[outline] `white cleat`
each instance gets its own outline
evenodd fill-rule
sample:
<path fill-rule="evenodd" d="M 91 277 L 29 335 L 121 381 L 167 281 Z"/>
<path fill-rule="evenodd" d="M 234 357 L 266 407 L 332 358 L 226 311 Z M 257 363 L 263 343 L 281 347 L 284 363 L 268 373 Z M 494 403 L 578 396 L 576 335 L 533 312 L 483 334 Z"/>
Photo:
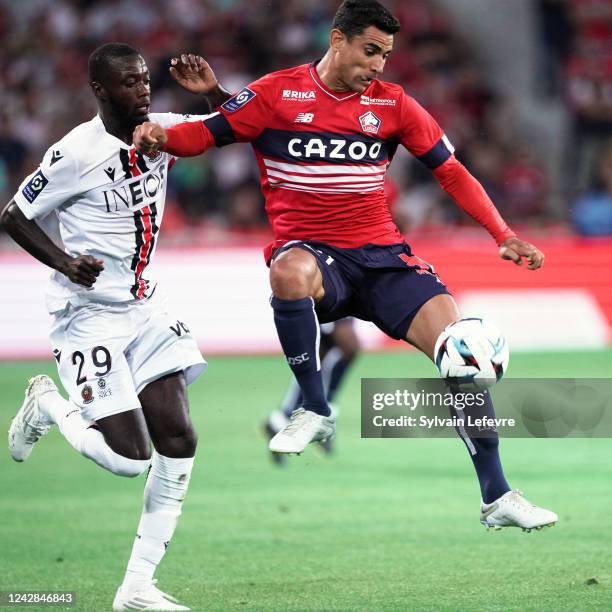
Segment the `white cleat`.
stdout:
<path fill-rule="evenodd" d="M 181 611 L 189 611 L 189 608 L 179 603 L 177 599 L 163 592 L 156 587 L 157 580 L 153 580 L 149 583 L 145 583 L 131 587 L 122 585 L 119 588 L 114 599 L 112 608 L 114 612 L 129 610 Z"/>
<path fill-rule="evenodd" d="M 10 454 L 15 461 L 22 462 L 28 458 L 35 444 L 42 436 L 46 435 L 54 423 L 41 412 L 39 405 L 39 397 L 48 392 L 57 391 L 57 387 L 51 378 L 45 375 L 38 375 L 29 380 L 25 393 L 25 398 L 23 404 L 11 423 L 8 434 L 8 445 Z"/>
<path fill-rule="evenodd" d="M 528 532 L 534 529 L 539 530 L 544 527 L 554 525 L 558 520 L 557 514 L 549 510 L 537 506 L 526 500 L 521 491 L 511 490 L 490 504 L 481 503 L 480 514 L 480 521 L 487 529 L 492 528 L 498 530 L 504 527 L 519 527 Z"/>
<path fill-rule="evenodd" d="M 274 452 L 281 453 L 301 453 L 309 443 L 317 441 L 322 441 L 331 437 L 335 434 L 336 424 L 336 419 L 334 415 L 326 416 L 322 416 L 303 408 L 298 408 L 292 415 L 288 424 L 271 439 L 269 443 L 269 449 Z"/>

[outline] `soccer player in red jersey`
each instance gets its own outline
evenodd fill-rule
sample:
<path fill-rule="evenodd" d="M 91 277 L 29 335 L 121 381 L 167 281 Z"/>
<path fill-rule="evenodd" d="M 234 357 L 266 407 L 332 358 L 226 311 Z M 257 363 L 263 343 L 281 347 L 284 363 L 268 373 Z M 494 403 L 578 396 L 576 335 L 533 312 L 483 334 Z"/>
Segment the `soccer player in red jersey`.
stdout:
<path fill-rule="evenodd" d="M 134 144 L 148 154 L 159 149 L 178 156 L 196 156 L 209 148 L 239 142 L 251 142 L 260 170 L 267 212 L 276 240 L 266 247 L 275 322 L 283 350 L 303 394 L 303 407 L 295 412 L 290 423 L 270 441 L 270 451 L 299 454 L 311 442 L 327 438 L 335 432 L 335 419 L 331 416 L 320 374 L 318 324 L 352 315 L 373 322 L 392 338 L 405 340 L 433 359 L 436 341 L 446 327 L 461 318 L 456 303 L 430 265 L 412 253 L 391 218 L 384 191 L 385 172 L 398 146 L 402 145 L 430 169 L 442 187 L 461 208 L 483 225 L 497 242 L 500 256 L 519 265 L 525 260 L 530 271 L 542 266 L 544 256 L 535 246 L 519 239 L 503 220 L 483 188 L 455 157 L 453 146 L 435 120 L 399 86 L 379 80 L 400 25 L 397 19 L 376 0 L 346 0 L 338 9 L 331 29 L 329 49 L 321 60 L 266 75 L 241 90 L 208 119 L 165 129 L 148 122 L 135 129 Z M 488 527 L 519 526 L 528 529 L 556 523 L 556 514 L 533 505 L 507 484 L 500 462 L 497 437 L 471 438 L 461 433 L 473 461 L 482 493 L 481 522 Z M 486 417 L 495 414 L 488 393 Z"/>

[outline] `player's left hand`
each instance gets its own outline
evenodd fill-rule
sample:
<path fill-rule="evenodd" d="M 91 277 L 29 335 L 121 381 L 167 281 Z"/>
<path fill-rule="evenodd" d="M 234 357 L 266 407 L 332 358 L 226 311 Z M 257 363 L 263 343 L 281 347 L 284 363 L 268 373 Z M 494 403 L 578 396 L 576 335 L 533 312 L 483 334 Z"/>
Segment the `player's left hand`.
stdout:
<path fill-rule="evenodd" d="M 503 241 L 499 249 L 499 254 L 502 259 L 513 261 L 517 265 L 522 265 L 523 257 L 528 261 L 527 269 L 531 270 L 535 270 L 543 266 L 544 258 L 544 254 L 535 246 L 516 237 L 510 237 Z"/>
<path fill-rule="evenodd" d="M 179 85 L 191 93 L 205 95 L 215 90 L 218 86 L 218 81 L 213 71 L 209 65 L 201 56 L 192 54 L 181 54 L 181 57 L 175 57 L 171 59 L 170 73 Z"/>

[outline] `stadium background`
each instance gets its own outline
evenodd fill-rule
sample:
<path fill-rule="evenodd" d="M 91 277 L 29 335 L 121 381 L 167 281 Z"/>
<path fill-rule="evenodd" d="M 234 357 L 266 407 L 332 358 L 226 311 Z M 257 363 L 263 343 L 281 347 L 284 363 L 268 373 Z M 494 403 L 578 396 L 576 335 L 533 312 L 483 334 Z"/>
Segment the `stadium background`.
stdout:
<path fill-rule="evenodd" d="M 199 456 L 182 523 L 161 571 L 162 586 L 198 609 L 310 610 L 315 609 L 605 609 L 610 600 L 612 555 L 605 543 L 611 462 L 605 440 L 506 440 L 503 450 L 508 473 L 535 500 L 560 512 L 560 526 L 534 537 L 512 532 L 491 536 L 479 531 L 475 482 L 462 445 L 451 440 L 363 441 L 359 439 L 359 378 L 365 376 L 420 376 L 434 373 L 427 361 L 364 324 L 358 327 L 368 351 L 355 366 L 340 397 L 340 430 L 336 457 L 323 460 L 312 450 L 281 472 L 269 465 L 257 428 L 266 412 L 277 404 L 287 380 L 267 303 L 268 285 L 260 247 L 269 239 L 254 161 L 249 147 L 235 146 L 175 164 L 158 252 L 161 284 L 211 360 L 210 370 L 192 389 L 193 414 L 201 434 Z M 403 25 L 383 78 L 403 84 L 441 122 L 463 161 L 481 181 L 513 227 L 547 254 L 545 268 L 532 274 L 499 260 L 491 239 L 464 216 L 408 154 L 399 154 L 391 167 L 389 193 L 396 218 L 417 253 L 433 262 L 467 314 L 485 315 L 505 330 L 513 349 L 510 376 L 610 377 L 612 370 L 612 3 L 608 0 L 388 0 Z M 205 102 L 178 90 L 167 73 L 168 58 L 185 50 L 203 54 L 227 89 L 235 90 L 268 71 L 319 58 L 337 2 L 315 0 L 254 1 L 0 0 L 0 196 L 7 203 L 22 177 L 36 167 L 46 147 L 96 111 L 85 73 L 90 50 L 109 40 L 127 41 L 142 51 L 152 72 L 153 111 L 207 112 Z M 120 579 L 139 512 L 141 483 L 113 478 L 78 458 L 54 432 L 23 467 L 1 457 L 0 587 L 77 590 L 80 610 L 105 609 Z M 0 239 L 2 427 L 7 426 L 19 403 L 26 377 L 44 370 L 52 374 L 42 289 L 48 273 L 2 235 Z"/>

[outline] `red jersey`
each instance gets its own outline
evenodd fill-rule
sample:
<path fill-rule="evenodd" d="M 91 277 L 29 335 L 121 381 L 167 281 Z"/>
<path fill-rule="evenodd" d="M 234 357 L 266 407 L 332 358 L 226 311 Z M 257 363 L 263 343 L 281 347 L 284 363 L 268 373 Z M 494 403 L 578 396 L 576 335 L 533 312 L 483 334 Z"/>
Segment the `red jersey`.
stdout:
<path fill-rule="evenodd" d="M 267 212 L 276 240 L 270 247 L 292 240 L 315 240 L 346 248 L 375 244 L 381 245 L 402 242 L 403 238 L 393 221 L 386 201 L 384 185 L 385 173 L 400 143 L 434 172 L 452 160 L 453 172 L 444 177 L 436 175 L 446 190 L 459 200 L 453 191 L 464 186 L 474 191 L 474 182 L 478 187 L 476 197 L 485 199 L 478 210 L 468 210 L 474 203 L 460 205 L 487 227 L 499 241 L 513 234 L 505 224 L 480 186 L 454 158 L 452 145 L 435 120 L 398 85 L 375 80 L 362 92 L 339 92 L 328 89 L 319 78 L 314 63 L 269 74 L 249 85 L 221 106 L 216 113 L 191 128 L 186 125 L 167 130 L 168 142 L 165 149 L 179 156 L 199 153 L 213 145 L 222 146 L 236 142 L 250 142 L 256 155 Z M 498 219 L 480 219 L 479 214 L 486 218 L 485 208 L 493 210 Z M 470 193 L 462 199 L 475 200 L 474 193 Z"/>

